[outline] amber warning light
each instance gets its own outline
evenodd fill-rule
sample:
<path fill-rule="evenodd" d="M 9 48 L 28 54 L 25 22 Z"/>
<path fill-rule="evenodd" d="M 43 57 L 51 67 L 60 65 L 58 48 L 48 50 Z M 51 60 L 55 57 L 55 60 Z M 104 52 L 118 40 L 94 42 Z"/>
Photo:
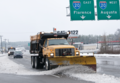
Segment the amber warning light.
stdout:
<path fill-rule="evenodd" d="M 56 28 L 53 28 L 53 32 L 56 32 Z"/>
<path fill-rule="evenodd" d="M 54 28 L 54 31 L 56 31 L 56 28 Z"/>

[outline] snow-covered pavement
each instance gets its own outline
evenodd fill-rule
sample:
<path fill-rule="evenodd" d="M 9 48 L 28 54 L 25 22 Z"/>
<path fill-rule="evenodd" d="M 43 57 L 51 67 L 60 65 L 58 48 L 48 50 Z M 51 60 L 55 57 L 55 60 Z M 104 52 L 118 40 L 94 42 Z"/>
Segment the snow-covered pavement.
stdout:
<path fill-rule="evenodd" d="M 7 55 L 5 54 L 0 54 L 0 57 Z"/>
<path fill-rule="evenodd" d="M 115 77 L 111 75 L 108 75 L 96 73 L 87 67 L 79 65 L 69 66 L 59 67 L 55 69 L 47 71 L 42 71 L 30 70 L 26 69 L 26 67 L 24 65 L 16 63 L 8 58 L 10 57 L 6 55 L 0 55 L 1 56 L 0 59 L 0 73 L 16 74 L 19 75 L 52 75 L 60 73 L 68 76 L 74 78 L 82 79 L 87 81 L 91 81 L 97 83 L 120 83 L 120 77 Z"/>
<path fill-rule="evenodd" d="M 79 68 L 74 69 L 76 68 L 72 69 L 71 69 L 65 72 L 65 74 L 73 78 L 77 78 L 78 80 L 81 79 L 79 80 L 83 79 L 81 80 L 91 81 L 97 83 L 120 83 L 120 78 L 115 77 L 111 75 L 100 74 L 96 73 L 90 73 L 89 71 L 87 72 L 82 73 L 84 72 L 78 72 L 81 70 L 78 70 Z M 75 73 L 76 72 L 78 73 Z"/>

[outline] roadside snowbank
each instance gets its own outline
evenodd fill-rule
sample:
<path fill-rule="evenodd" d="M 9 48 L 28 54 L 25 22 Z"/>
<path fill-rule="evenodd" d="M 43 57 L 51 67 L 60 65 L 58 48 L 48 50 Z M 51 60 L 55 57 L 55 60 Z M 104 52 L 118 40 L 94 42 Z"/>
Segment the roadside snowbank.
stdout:
<path fill-rule="evenodd" d="M 0 57 L 3 56 L 7 55 L 5 54 L 0 54 Z"/>
<path fill-rule="evenodd" d="M 41 73 L 38 71 L 33 70 L 32 68 L 30 69 L 29 70 L 24 67 L 24 65 L 20 64 L 18 64 L 9 59 L 7 55 L 3 55 L 5 56 L 0 57 L 0 73 L 14 74 L 23 75 L 43 75 L 43 73 Z"/>
<path fill-rule="evenodd" d="M 97 83 L 120 83 L 120 78 L 116 78 L 113 76 L 111 76 L 103 74 L 104 75 L 96 74 L 71 74 L 70 77 L 72 77 L 85 80 L 87 81 L 91 81 Z"/>
<path fill-rule="evenodd" d="M 5 55 L 1 57 L 0 58 L 0 73 L 13 73 L 11 74 L 15 73 L 14 74 L 18 72 L 19 70 L 24 68 L 21 64 L 17 64 L 7 58 L 9 57 Z"/>
<path fill-rule="evenodd" d="M 73 69 L 68 70 L 65 72 L 64 73 L 64 74 L 69 76 L 70 77 L 74 78 L 81 79 L 88 81 L 91 81 L 97 83 L 120 83 L 120 78 L 117 78 L 113 76 L 109 75 L 94 73 L 92 73 L 94 72 L 89 69 L 90 68 L 84 67 L 80 66 L 82 67 L 77 67 Z"/>

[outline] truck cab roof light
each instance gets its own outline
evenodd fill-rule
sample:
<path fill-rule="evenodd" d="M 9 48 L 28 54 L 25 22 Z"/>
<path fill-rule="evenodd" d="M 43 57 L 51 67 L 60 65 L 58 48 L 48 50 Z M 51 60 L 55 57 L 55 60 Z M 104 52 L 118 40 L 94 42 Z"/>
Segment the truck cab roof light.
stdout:
<path fill-rule="evenodd" d="M 70 34 L 70 32 L 67 32 L 67 34 Z"/>
<path fill-rule="evenodd" d="M 44 32 L 40 32 L 40 34 L 44 34 Z"/>

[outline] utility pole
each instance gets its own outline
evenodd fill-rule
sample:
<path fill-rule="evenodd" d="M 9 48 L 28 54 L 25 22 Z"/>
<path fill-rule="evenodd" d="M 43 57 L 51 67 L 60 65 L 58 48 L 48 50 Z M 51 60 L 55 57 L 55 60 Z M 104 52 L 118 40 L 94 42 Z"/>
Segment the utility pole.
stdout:
<path fill-rule="evenodd" d="M 98 35 L 97 37 L 97 50 L 98 48 Z"/>
<path fill-rule="evenodd" d="M 7 48 L 9 45 L 9 39 L 7 39 Z"/>
<path fill-rule="evenodd" d="M 1 52 L 3 55 L 2 43 L 2 36 L 0 34 L 1 42 Z"/>
<path fill-rule="evenodd" d="M 4 39 L 5 41 L 5 54 L 6 52 L 6 40 L 8 39 Z"/>

